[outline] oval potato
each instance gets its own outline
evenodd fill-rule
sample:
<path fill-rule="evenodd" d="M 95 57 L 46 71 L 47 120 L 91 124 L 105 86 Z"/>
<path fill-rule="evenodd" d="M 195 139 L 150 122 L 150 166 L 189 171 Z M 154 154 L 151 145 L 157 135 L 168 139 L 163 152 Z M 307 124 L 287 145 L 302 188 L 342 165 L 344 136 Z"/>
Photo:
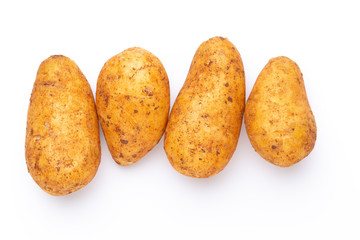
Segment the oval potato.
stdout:
<path fill-rule="evenodd" d="M 191 64 L 187 78 L 175 102 L 171 112 L 165 134 L 164 147 L 168 158 L 173 167 L 183 175 L 199 178 L 204 178 L 212 176 L 223 170 L 232 156 L 236 148 L 240 132 L 245 104 L 245 80 L 243 64 L 239 53 L 233 44 L 225 38 L 215 37 L 201 44 L 197 50 Z"/>
<path fill-rule="evenodd" d="M 101 154 L 98 121 L 93 94 L 85 77 L 76 64 L 69 58 L 59 55 L 54 55 L 42 62 L 38 70 L 32 92 L 28 110 L 25 147 L 26 161 L 29 173 L 38 185 L 46 192 L 52 195 L 64 195 L 78 190 L 88 184 L 96 174 L 100 161 Z"/>
<path fill-rule="evenodd" d="M 311 152 L 315 145 L 317 130 L 314 116 L 309 105 L 302 74 L 297 64 L 287 57 L 278 57 L 270 60 L 260 73 L 255 83 L 251 93 L 247 101 L 245 113 L 245 124 L 247 133 L 251 143 L 255 150 L 262 157 L 271 163 L 281 167 L 288 167 L 298 162 L 307 156 Z"/>
<path fill-rule="evenodd" d="M 148 51 L 141 48 L 135 47 L 126 50 L 108 60 L 103 67 L 98 77 L 96 97 L 96 104 L 101 126 L 103 130 L 108 147 L 113 159 L 120 165 L 127 165 L 135 163 L 153 148 L 158 143 L 162 136 L 166 126 L 170 105 L 170 93 L 168 77 L 166 72 L 162 64 L 158 58 Z"/>

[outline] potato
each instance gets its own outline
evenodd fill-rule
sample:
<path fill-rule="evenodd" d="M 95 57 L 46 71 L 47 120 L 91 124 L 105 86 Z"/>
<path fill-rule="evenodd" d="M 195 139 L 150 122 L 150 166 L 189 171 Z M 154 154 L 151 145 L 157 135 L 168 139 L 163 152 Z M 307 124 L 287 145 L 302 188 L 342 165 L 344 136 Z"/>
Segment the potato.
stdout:
<path fill-rule="evenodd" d="M 249 97 L 247 101 L 245 113 L 245 124 L 247 133 L 251 143 L 255 150 L 262 157 L 269 162 L 281 167 L 288 167 L 298 162 L 307 156 L 312 150 L 315 144 L 317 131 L 315 120 L 307 98 L 303 77 L 298 65 L 287 57 L 278 57 L 270 60 L 261 72 L 256 81 Z"/>
<path fill-rule="evenodd" d="M 245 80 L 243 64 L 239 53 L 233 44 L 225 38 L 215 37 L 201 44 L 195 54 L 186 80 L 175 102 L 171 112 L 165 134 L 164 146 L 168 158 L 173 167 L 179 172 L 187 176 L 198 178 L 204 178 L 212 176 L 223 170 L 232 156 L 236 148 L 240 132 L 245 104 Z"/>
<path fill-rule="evenodd" d="M 46 192 L 52 195 L 65 195 L 78 190 L 88 184 L 96 174 L 100 161 L 101 154 L 98 121 L 94 99 L 91 89 L 84 75 L 73 61 L 65 56 L 55 55 L 42 62 L 38 70 L 31 96 L 28 110 L 25 147 L 26 161 L 29 173 L 38 185 Z"/>
<path fill-rule="evenodd" d="M 135 47 L 126 50 L 108 60 L 103 67 L 99 75 L 97 84 L 96 99 L 97 110 L 102 128 L 105 136 L 108 147 L 113 159 L 120 165 L 129 165 L 135 163 L 149 152 L 160 140 L 164 132 L 168 117 L 170 105 L 170 94 L 168 76 L 162 64 L 158 58 L 148 51 L 141 48 Z"/>

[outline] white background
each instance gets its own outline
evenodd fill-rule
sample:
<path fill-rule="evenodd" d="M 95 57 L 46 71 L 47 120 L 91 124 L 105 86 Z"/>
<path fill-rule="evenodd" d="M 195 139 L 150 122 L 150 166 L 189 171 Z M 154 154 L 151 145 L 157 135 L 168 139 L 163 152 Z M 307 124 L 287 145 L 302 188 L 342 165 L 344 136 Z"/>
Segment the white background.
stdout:
<path fill-rule="evenodd" d="M 0 8 L 1 158 L 0 177 L 1 190 L 0 207 L 0 239 L 250 239 L 324 239 L 332 237 L 339 239 L 359 239 L 360 211 L 359 103 L 360 40 L 359 35 L 360 13 L 355 1 L 202 1 L 130 1 L 126 2 L 92 1 L 0 1 Z M 285 55 L 297 62 L 303 73 L 308 96 L 318 126 L 318 137 L 314 150 L 307 158 L 290 168 L 279 168 L 263 160 L 252 148 L 243 125 L 236 152 L 226 168 L 219 174 L 208 179 L 193 179 L 177 173 L 170 165 L 163 149 L 163 140 L 148 154 L 136 164 L 125 167 L 118 166 L 111 158 L 102 134 L 102 161 L 94 180 L 84 188 L 67 196 L 55 197 L 47 194 L 38 187 L 27 172 L 24 153 L 26 118 L 30 95 L 39 64 L 50 55 L 62 54 L 74 60 L 88 79 L 94 93 L 98 74 L 104 63 L 112 56 L 130 47 L 139 46 L 149 50 L 161 60 L 169 76 L 172 105 L 186 77 L 193 56 L 200 43 L 214 36 L 227 37 L 240 51 L 245 68 L 247 97 L 250 92 L 258 74 L 270 58 Z"/>

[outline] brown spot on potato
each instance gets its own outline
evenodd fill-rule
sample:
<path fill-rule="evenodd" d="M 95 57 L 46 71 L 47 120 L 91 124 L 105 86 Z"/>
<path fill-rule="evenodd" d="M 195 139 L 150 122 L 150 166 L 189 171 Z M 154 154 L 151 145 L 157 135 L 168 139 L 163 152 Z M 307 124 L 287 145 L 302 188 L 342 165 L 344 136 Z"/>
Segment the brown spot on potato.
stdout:
<path fill-rule="evenodd" d="M 229 85 L 228 81 L 225 85 L 225 87 L 228 87 Z"/>
<path fill-rule="evenodd" d="M 38 84 L 41 86 L 55 86 L 56 82 L 52 81 L 45 81 Z"/>
<path fill-rule="evenodd" d="M 122 139 L 119 141 L 123 144 L 128 144 L 128 141 L 123 139 Z"/>
<path fill-rule="evenodd" d="M 210 67 L 210 66 L 214 61 L 213 60 L 209 60 L 209 62 L 204 64 L 205 66 Z"/>
<path fill-rule="evenodd" d="M 232 98 L 230 97 L 227 98 L 229 102 L 232 102 Z"/>
<path fill-rule="evenodd" d="M 146 88 L 142 91 L 144 92 L 148 95 L 146 96 L 151 96 L 149 97 L 153 96 L 153 95 L 152 91 L 150 87 L 144 87 Z"/>
<path fill-rule="evenodd" d="M 138 113 L 138 109 L 137 111 L 135 108 L 134 113 Z"/>
<path fill-rule="evenodd" d="M 108 105 L 109 96 L 107 95 L 104 96 L 105 107 L 109 106 Z"/>
<path fill-rule="evenodd" d="M 272 145 L 272 149 L 275 149 L 278 148 L 274 145 Z"/>

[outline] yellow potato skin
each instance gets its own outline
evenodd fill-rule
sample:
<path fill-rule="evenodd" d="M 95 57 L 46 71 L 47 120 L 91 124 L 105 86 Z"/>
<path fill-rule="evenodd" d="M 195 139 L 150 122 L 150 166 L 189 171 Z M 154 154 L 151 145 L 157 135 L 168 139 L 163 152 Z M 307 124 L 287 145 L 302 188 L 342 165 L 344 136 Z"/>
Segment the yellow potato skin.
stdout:
<path fill-rule="evenodd" d="M 141 48 L 130 48 L 116 55 L 108 60 L 103 67 L 98 77 L 96 97 L 96 102 L 100 123 L 104 133 L 108 147 L 113 159 L 120 165 L 129 165 L 135 163 L 149 152 L 159 141 L 164 133 L 168 117 L 170 106 L 170 93 L 168 76 L 162 64 L 158 58 L 148 51 Z"/>
<path fill-rule="evenodd" d="M 307 156 L 311 152 L 314 147 L 316 139 L 317 129 L 314 116 L 311 110 L 306 93 L 303 76 L 297 64 L 287 57 L 278 57 L 270 60 L 260 73 L 251 92 L 246 104 L 245 117 L 245 124 L 247 133 L 251 143 L 256 152 L 267 161 L 281 167 L 288 167 L 298 162 Z"/>
<path fill-rule="evenodd" d="M 70 59 L 61 55 L 54 55 L 43 61 L 39 67 L 33 88 L 28 109 L 25 148 L 25 155 L 28 170 L 34 180 L 45 192 L 56 196 L 65 195 L 78 190 L 88 184 L 96 174 L 100 162 L 101 154 L 98 121 L 94 98 L 90 86 L 85 77 L 76 64 Z"/>
<path fill-rule="evenodd" d="M 245 104 L 245 81 L 244 70 L 241 57 L 234 45 L 227 39 L 220 37 L 214 37 L 202 43 L 196 52 L 191 64 L 187 78 L 172 108 L 165 134 L 164 147 L 168 158 L 172 166 L 179 172 L 184 175 L 197 178 L 207 178 L 219 173 L 228 163 L 236 148 L 240 132 Z"/>

